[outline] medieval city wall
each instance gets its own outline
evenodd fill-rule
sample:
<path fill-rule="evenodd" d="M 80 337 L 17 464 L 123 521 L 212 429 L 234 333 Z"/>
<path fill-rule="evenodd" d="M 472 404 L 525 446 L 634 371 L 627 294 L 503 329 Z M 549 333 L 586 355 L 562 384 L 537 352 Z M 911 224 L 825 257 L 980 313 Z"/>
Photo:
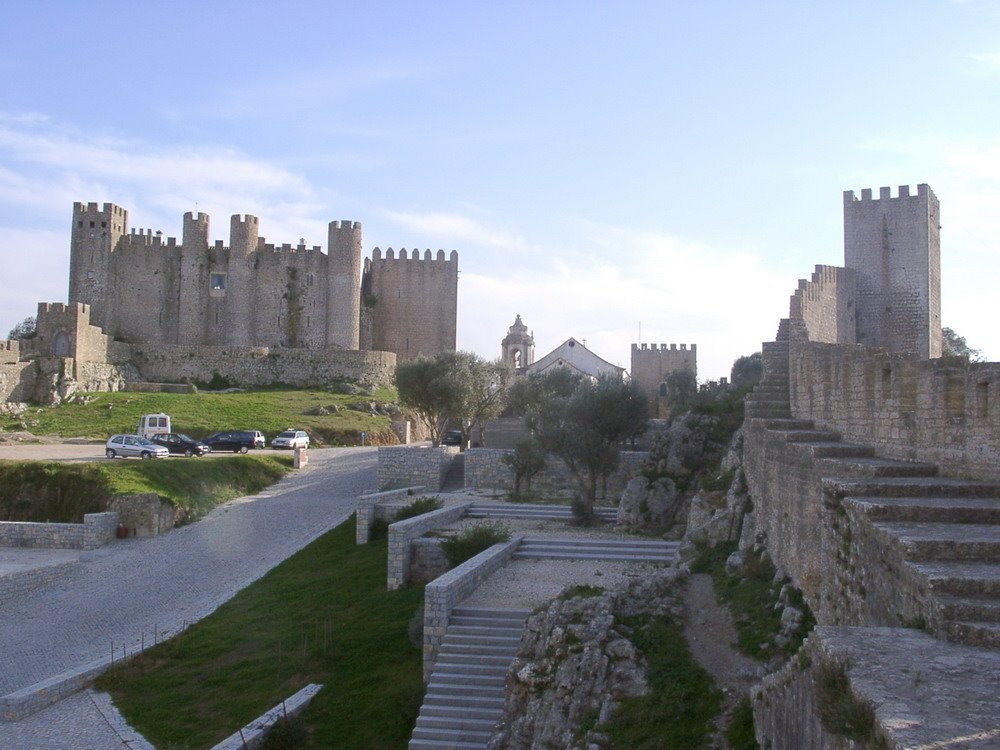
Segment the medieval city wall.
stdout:
<path fill-rule="evenodd" d="M 423 251 L 401 249 L 397 258 L 394 249 L 388 248 L 383 259 L 381 249 L 375 248 L 370 261 L 365 262 L 362 302 L 369 308 L 370 324 L 366 324 L 371 340 L 362 342 L 362 348 L 395 352 L 403 360 L 455 350 L 457 337 L 457 298 L 458 254 L 452 251 L 446 260 L 443 249 L 432 254 L 430 250 Z"/>
<path fill-rule="evenodd" d="M 34 362 L 28 362 L 0 363 L 0 402 L 12 401 L 17 402 L 25 402 L 31 400 L 35 385 L 35 372 Z"/>
<path fill-rule="evenodd" d="M 325 349 L 271 349 L 266 347 L 196 346 L 137 344 L 132 347 L 134 363 L 145 379 L 157 382 L 176 382 L 188 380 L 205 383 L 217 378 L 247 387 L 258 387 L 280 383 L 302 387 L 320 387 L 339 379 L 348 379 L 375 384 L 390 384 L 394 375 L 396 356 L 390 352 Z"/>
<path fill-rule="evenodd" d="M 808 340 L 829 343 L 855 343 L 856 331 L 856 274 L 852 269 L 821 265 L 817 265 L 810 280 L 800 279 L 798 288 L 790 300 L 790 320 L 802 320 Z"/>
<path fill-rule="evenodd" d="M 797 418 L 814 420 L 818 426 L 838 431 L 846 439 L 873 446 L 880 455 L 938 463 L 946 474 L 981 479 L 1000 479 L 1000 363 L 970 363 L 952 358 L 929 360 L 855 346 L 791 341 L 789 365 L 791 412 Z"/>

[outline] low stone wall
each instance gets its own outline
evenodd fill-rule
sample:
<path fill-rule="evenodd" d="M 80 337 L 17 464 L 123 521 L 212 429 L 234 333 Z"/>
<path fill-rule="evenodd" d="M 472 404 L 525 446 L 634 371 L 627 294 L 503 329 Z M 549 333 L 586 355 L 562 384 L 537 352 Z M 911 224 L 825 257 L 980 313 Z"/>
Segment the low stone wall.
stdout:
<path fill-rule="evenodd" d="M 475 448 L 465 451 L 465 490 L 492 489 L 513 490 L 513 470 L 503 462 L 503 457 L 513 451 L 499 448 Z M 627 483 L 636 476 L 649 454 L 645 451 L 622 451 L 619 466 L 598 489 L 598 499 L 610 498 L 619 499 Z M 572 490 L 573 480 L 569 471 L 560 460 L 549 457 L 545 469 L 532 479 L 532 490 L 563 491 Z"/>
<path fill-rule="evenodd" d="M 64 575 L 76 565 L 75 560 L 64 563 L 11 573 L 6 575 L 0 575 L 0 606 L 11 598 L 35 589 Z"/>
<path fill-rule="evenodd" d="M 155 493 L 143 493 L 134 495 L 119 495 L 112 498 L 108 509 L 118 514 L 119 518 L 118 525 L 127 527 L 130 536 L 143 538 L 156 536 L 174 528 L 178 515 L 177 509 L 170 503 L 163 500 Z"/>
<path fill-rule="evenodd" d="M 387 589 L 392 591 L 409 582 L 409 571 L 411 556 L 411 543 L 429 531 L 445 526 L 463 517 L 472 503 L 466 502 L 452 505 L 389 525 L 388 536 Z"/>
<path fill-rule="evenodd" d="M 380 515 L 381 510 L 386 504 L 414 497 L 419 492 L 424 489 L 422 485 L 362 495 L 358 498 L 356 514 L 356 544 L 366 544 L 370 539 L 370 523 L 377 518 L 386 516 Z"/>
<path fill-rule="evenodd" d="M 322 688 L 321 684 L 311 683 L 249 723 L 240 730 L 214 746 L 211 750 L 256 750 L 264 745 L 268 733 L 275 723 L 282 717 L 295 717 L 305 709 L 309 703 Z"/>
<path fill-rule="evenodd" d="M 873 446 L 880 455 L 921 460 L 936 463 L 948 474 L 969 478 L 1000 480 L 1000 363 L 966 363 L 950 358 L 924 361 L 912 356 L 891 354 L 858 346 L 792 341 L 789 364 L 791 408 L 795 418 L 812 419 L 819 425 L 839 431 L 845 438 Z"/>
<path fill-rule="evenodd" d="M 523 539 L 523 535 L 516 535 L 507 542 L 496 544 L 428 584 L 424 591 L 423 666 L 423 674 L 425 682 L 429 679 L 448 625 L 451 613 L 457 604 L 474 592 L 485 579 L 508 562 Z"/>
<path fill-rule="evenodd" d="M 390 384 L 394 376 L 396 356 L 390 352 L 334 349 L 281 348 L 226 346 L 199 346 L 132 344 L 134 363 L 146 380 L 159 382 L 182 381 L 209 382 L 217 377 L 241 386 L 264 386 L 276 383 L 283 383 L 300 387 L 322 387 L 337 379 L 349 379 L 374 384 Z"/>
<path fill-rule="evenodd" d="M 124 390 L 131 392 L 154 393 L 168 393 L 189 394 L 197 392 L 197 388 L 193 384 L 181 383 L 162 383 L 140 382 L 130 382 L 125 384 Z"/>
<path fill-rule="evenodd" d="M 411 555 L 409 569 L 409 581 L 416 584 L 430 582 L 447 572 L 449 565 L 447 558 L 441 546 L 442 540 L 437 538 L 421 538 L 413 540 L 410 547 Z"/>
<path fill-rule="evenodd" d="M 0 546 L 92 550 L 104 545 L 114 539 L 119 521 L 118 514 L 113 512 L 85 514 L 83 524 L 69 523 L 0 522 Z"/>
<path fill-rule="evenodd" d="M 378 463 L 376 481 L 376 486 L 382 490 L 403 486 L 423 485 L 433 491 L 439 491 L 452 459 L 460 453 L 458 447 L 396 446 L 384 446 L 378 448 Z"/>

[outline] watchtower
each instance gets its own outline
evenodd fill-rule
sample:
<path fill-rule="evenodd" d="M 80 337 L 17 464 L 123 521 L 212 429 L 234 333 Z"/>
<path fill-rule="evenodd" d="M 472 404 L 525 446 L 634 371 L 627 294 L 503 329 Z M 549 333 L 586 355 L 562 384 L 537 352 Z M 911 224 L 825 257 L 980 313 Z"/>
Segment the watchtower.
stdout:
<path fill-rule="evenodd" d="M 345 220 L 330 222 L 328 227 L 327 308 L 327 345 L 347 349 L 358 349 L 360 332 L 360 302 L 362 227 L 361 223 Z"/>
<path fill-rule="evenodd" d="M 128 218 L 126 210 L 111 203 L 104 203 L 100 209 L 96 202 L 86 203 L 74 202 L 71 232 L 70 266 L 68 299 L 70 303 L 86 304 L 90 306 L 91 323 L 101 327 L 111 327 L 114 308 L 114 285 L 112 257 L 121 237 L 128 232 Z"/>
<path fill-rule="evenodd" d="M 892 352 L 916 354 L 925 358 L 941 357 L 940 279 L 940 212 L 938 199 L 926 184 L 918 184 L 916 195 L 910 195 L 909 186 L 899 186 L 898 197 L 892 198 L 890 187 L 881 187 L 879 199 L 873 199 L 871 189 L 863 189 L 859 200 L 851 190 L 844 193 L 845 266 L 854 270 L 857 276 L 857 342 L 872 347 L 882 347 Z"/>

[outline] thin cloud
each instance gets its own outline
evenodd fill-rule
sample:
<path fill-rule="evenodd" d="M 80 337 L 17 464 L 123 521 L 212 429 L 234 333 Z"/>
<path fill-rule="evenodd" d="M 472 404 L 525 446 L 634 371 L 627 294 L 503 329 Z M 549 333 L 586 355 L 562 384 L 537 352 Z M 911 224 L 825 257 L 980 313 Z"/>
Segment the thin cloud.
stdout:
<path fill-rule="evenodd" d="M 519 236 L 497 228 L 488 226 L 470 217 L 461 214 L 444 212 L 424 213 L 401 212 L 385 210 L 383 214 L 388 220 L 407 231 L 424 236 L 439 238 L 439 242 L 472 243 L 491 248 L 498 248 L 510 250 L 524 250 L 527 246 L 525 240 Z"/>

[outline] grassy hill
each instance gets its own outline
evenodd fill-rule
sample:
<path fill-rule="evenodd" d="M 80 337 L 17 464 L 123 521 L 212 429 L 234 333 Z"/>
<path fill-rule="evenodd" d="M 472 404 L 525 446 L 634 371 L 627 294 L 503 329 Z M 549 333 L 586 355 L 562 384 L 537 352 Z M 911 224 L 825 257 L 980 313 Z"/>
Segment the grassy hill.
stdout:
<path fill-rule="evenodd" d="M 220 430 L 254 429 L 263 431 L 268 441 L 283 429 L 303 429 L 309 432 L 314 445 L 359 445 L 361 431 L 366 432 L 366 444 L 391 444 L 396 442 L 388 417 L 350 408 L 352 404 L 395 403 L 396 395 L 391 389 L 381 388 L 372 395 L 351 395 L 321 390 L 268 389 L 233 393 L 200 392 L 193 394 L 141 393 L 126 392 L 81 394 L 73 402 L 54 407 L 32 407 L 21 417 L 0 416 L 0 430 L 26 430 L 38 435 L 54 435 L 105 440 L 110 434 L 135 432 L 140 415 L 161 412 L 170 414 L 174 431 L 201 438 Z"/>

